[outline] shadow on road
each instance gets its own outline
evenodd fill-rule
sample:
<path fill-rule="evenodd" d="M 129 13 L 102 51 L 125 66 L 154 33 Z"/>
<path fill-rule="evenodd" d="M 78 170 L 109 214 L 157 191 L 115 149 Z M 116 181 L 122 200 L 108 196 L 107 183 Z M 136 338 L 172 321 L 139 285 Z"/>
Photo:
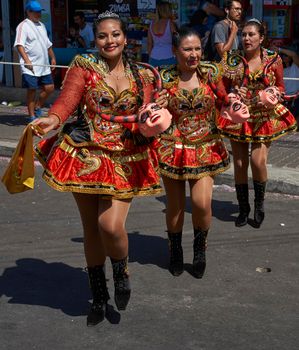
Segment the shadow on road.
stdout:
<path fill-rule="evenodd" d="M 11 299 L 7 302 L 13 304 L 36 305 L 44 306 L 60 310 L 67 315 L 76 316 L 86 315 L 90 305 L 89 300 L 91 296 L 89 289 L 88 278 L 86 272 L 81 268 L 75 268 L 63 263 L 47 263 L 43 260 L 31 258 L 24 258 L 16 261 L 16 266 L 5 269 L 0 279 L 0 297 L 4 295 Z M 108 308 L 106 317 L 109 322 L 115 324 L 120 322 L 120 314 L 116 311 L 112 305 L 108 305 Z"/>
<path fill-rule="evenodd" d="M 89 291 L 87 274 L 81 268 L 77 268 L 61 263 L 47 263 L 43 260 L 31 258 L 24 258 L 16 261 L 16 266 L 5 269 L 0 279 L 0 296 L 5 295 L 10 298 L 9 303 L 16 304 L 36 305 L 45 306 L 56 309 L 59 309 L 66 314 L 73 316 L 85 315 L 89 305 L 90 291 Z"/>
<path fill-rule="evenodd" d="M 168 242 L 166 238 L 166 232 L 164 238 L 158 236 L 144 235 L 140 234 L 137 230 L 137 232 L 132 232 L 128 234 L 129 238 L 129 258 L 130 262 L 137 262 L 141 264 L 152 264 L 164 269 L 168 269 Z M 163 232 L 166 228 L 161 228 Z"/>
<path fill-rule="evenodd" d="M 1 115 L 0 118 L 0 125 L 15 126 L 25 126 L 28 124 L 28 120 L 26 117 L 26 115 Z"/>
<path fill-rule="evenodd" d="M 234 222 L 236 217 L 232 214 L 234 214 L 238 213 L 238 205 L 233 203 L 232 201 L 221 201 L 213 199 L 212 202 L 212 216 L 220 220 L 221 221 L 230 222 Z M 192 212 L 191 204 L 191 200 L 189 196 L 187 196 L 186 199 L 186 203 L 185 212 L 190 213 Z M 165 204 L 166 207 L 166 196 L 160 196 L 155 198 L 157 199 L 157 200 Z M 165 212 L 165 209 L 162 211 Z"/>

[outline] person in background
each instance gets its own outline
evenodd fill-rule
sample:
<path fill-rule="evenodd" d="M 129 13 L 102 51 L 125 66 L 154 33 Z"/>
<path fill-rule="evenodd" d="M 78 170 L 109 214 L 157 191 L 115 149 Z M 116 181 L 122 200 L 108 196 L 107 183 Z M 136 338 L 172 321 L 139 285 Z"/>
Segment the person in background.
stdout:
<path fill-rule="evenodd" d="M 200 0 L 199 2 L 198 9 L 204 11 L 207 15 L 208 16 L 206 25 L 209 32 L 211 31 L 214 26 L 220 19 L 224 18 L 226 14 L 224 10 L 220 8 L 215 4 L 214 5 L 213 1 Z"/>
<path fill-rule="evenodd" d="M 206 12 L 200 9 L 197 9 L 193 14 L 190 19 L 190 22 L 188 26 L 192 28 L 197 31 L 201 38 L 202 51 L 203 51 L 207 42 L 210 32 L 209 28 L 207 24 L 208 16 Z"/>
<path fill-rule="evenodd" d="M 67 40 L 67 47 L 70 48 L 85 48 L 86 46 L 85 42 L 81 35 L 79 33 L 79 29 L 78 25 L 74 24 L 75 25 L 70 25 L 69 30 L 68 36 L 66 40 Z"/>
<path fill-rule="evenodd" d="M 14 46 L 17 50 L 20 58 L 23 87 L 27 88 L 27 104 L 30 122 L 31 121 L 41 116 L 41 110 L 46 100 L 54 90 L 54 85 L 51 73 L 51 68 L 39 65 L 49 65 L 49 56 L 51 60 L 51 65 L 56 65 L 55 55 L 52 48 L 52 44 L 47 35 L 46 29 L 43 23 L 40 21 L 42 8 L 38 1 L 29 1 L 25 7 L 27 18 L 18 25 L 16 29 L 16 36 Z M 38 100 L 36 100 L 36 91 L 40 86 L 41 89 Z"/>
<path fill-rule="evenodd" d="M 156 14 L 156 19 L 151 22 L 148 31 L 147 46 L 149 58 L 149 64 L 155 67 L 162 65 L 171 64 L 175 64 L 175 59 L 172 50 L 172 36 L 174 31 L 176 30 L 176 26 L 173 20 L 173 16 L 172 5 L 168 2 L 162 2 L 157 3 Z"/>
<path fill-rule="evenodd" d="M 182 27 L 174 35 L 173 41 L 174 51 L 177 61 L 177 66 L 162 67 L 160 71 L 163 82 L 163 87 L 169 92 L 168 109 L 173 116 L 171 127 L 160 135 L 159 145 L 157 149 L 159 160 L 159 165 L 166 193 L 167 202 L 166 207 L 166 222 L 169 242 L 170 256 L 169 270 L 175 276 L 180 275 L 184 269 L 182 242 L 182 232 L 183 228 L 186 197 L 186 181 L 189 185 L 192 208 L 192 220 L 194 231 L 193 250 L 194 254 L 193 261 L 193 273 L 196 278 L 201 278 L 204 274 L 206 263 L 205 253 L 206 249 L 208 232 L 211 224 L 212 212 L 211 206 L 214 176 L 226 170 L 229 166 L 229 156 L 224 143 L 215 125 L 216 115 L 216 100 L 207 78 L 207 70 L 201 62 L 201 42 L 198 32 L 188 27 Z M 219 90 L 226 94 L 222 83 L 220 70 L 216 68 L 213 80 Z M 208 68 L 216 67 L 210 64 Z"/>
<path fill-rule="evenodd" d="M 224 81 L 227 81 L 227 91 L 232 88 L 237 90 L 248 107 L 251 116 L 243 123 L 234 123 L 220 116 L 217 121 L 217 126 L 222 135 L 229 138 L 231 142 L 234 166 L 234 175 L 237 198 L 239 205 L 239 214 L 234 224 L 238 227 L 246 225 L 250 211 L 248 181 L 248 168 L 251 167 L 254 190 L 254 219 L 252 223 L 252 227 L 259 228 L 263 222 L 265 216 L 264 203 L 267 180 L 267 159 L 272 141 L 296 129 L 296 122 L 294 117 L 286 107 L 280 102 L 281 96 L 284 92 L 283 67 L 281 58 L 274 52 L 263 48 L 264 28 L 259 20 L 252 18 L 245 23 L 242 30 L 242 41 L 243 53 L 237 52 L 239 56 L 233 51 L 228 58 L 224 57 L 221 63 L 224 70 Z M 246 85 L 242 86 L 244 71 L 247 64 L 249 71 L 246 75 Z M 240 54 L 246 60 L 246 65 L 240 58 Z"/>
<path fill-rule="evenodd" d="M 206 46 L 206 55 L 205 59 L 210 60 L 220 61 L 224 53 L 234 49 L 238 49 L 239 45 L 239 41 L 238 32 L 239 30 L 238 23 L 241 19 L 242 15 L 242 4 L 240 1 L 228 0 L 225 3 L 225 8 L 226 18 L 216 23 L 211 32 L 210 37 Z"/>
<path fill-rule="evenodd" d="M 79 27 L 79 34 L 83 39 L 85 43 L 86 47 L 85 45 L 86 48 L 90 48 L 94 47 L 94 35 L 93 31 L 92 26 L 87 23 L 86 24 L 84 12 L 80 11 L 79 11 L 74 14 L 74 23 L 78 25 Z"/>
<path fill-rule="evenodd" d="M 269 49 L 271 46 L 271 44 L 268 33 L 268 23 L 265 21 L 261 21 L 262 24 L 264 28 L 264 34 L 263 47 L 267 49 Z"/>
<path fill-rule="evenodd" d="M 282 60 L 284 69 L 283 72 L 284 78 L 297 78 L 297 80 L 292 80 L 284 79 L 285 91 L 286 95 L 294 95 L 299 94 L 299 55 L 293 50 L 284 47 L 276 48 L 277 52 L 281 55 Z M 293 100 L 288 102 L 287 105 L 291 112 L 295 115 L 298 126 L 299 124 L 299 96 Z M 297 132 L 299 129 L 297 127 Z"/>
<path fill-rule="evenodd" d="M 103 115 L 126 116 L 137 113 L 143 104 L 150 101 L 154 87 L 154 76 L 152 71 L 127 58 L 124 51 L 127 41 L 125 24 L 117 14 L 107 11 L 98 16 L 95 22 L 96 54 L 84 54 L 76 56 L 67 73 L 60 95 L 49 111 L 48 116 L 34 121 L 32 126 L 39 126 L 46 133 L 57 128 L 63 123 L 62 129 L 52 137 L 43 139 L 36 148 L 37 155 L 45 169 L 43 177 L 52 188 L 64 192 L 72 192 L 80 212 L 84 235 L 84 249 L 93 301 L 87 317 L 87 326 L 94 326 L 104 319 L 109 298 L 104 267 L 106 259 L 110 257 L 113 273 L 115 304 L 119 310 L 125 310 L 129 301 L 131 293 L 128 265 L 128 238 L 125 226 L 132 199 L 137 196 L 155 195 L 161 192 L 160 179 L 157 173 L 158 163 L 156 154 L 151 145 L 151 140 L 141 134 L 137 125 L 132 123 L 122 124 L 105 119 Z M 165 94 L 156 98 L 156 103 L 163 107 L 167 105 L 167 98 Z M 77 109 L 78 117 L 70 122 L 66 121 Z"/>

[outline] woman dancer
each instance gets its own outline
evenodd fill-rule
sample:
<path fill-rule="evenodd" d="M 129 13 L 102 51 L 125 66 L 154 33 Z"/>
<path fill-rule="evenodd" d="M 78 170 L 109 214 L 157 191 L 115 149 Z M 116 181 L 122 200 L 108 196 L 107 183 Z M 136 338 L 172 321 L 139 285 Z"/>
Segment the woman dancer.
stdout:
<path fill-rule="evenodd" d="M 229 156 L 215 125 L 216 110 L 215 105 L 216 101 L 213 92 L 209 86 L 207 73 L 210 69 L 214 70 L 213 77 L 213 83 L 218 85 L 219 89 L 223 88 L 221 81 L 221 76 L 217 66 L 212 64 L 203 65 L 200 61 L 202 55 L 200 38 L 197 30 L 182 27 L 174 37 L 173 43 L 174 51 L 177 61 L 177 65 L 170 66 L 160 71 L 163 82 L 163 87 L 169 92 L 169 99 L 168 108 L 173 116 L 172 124 L 168 130 L 161 134 L 160 144 L 158 148 L 159 163 L 167 198 L 166 221 L 170 251 L 170 272 L 175 276 L 180 275 L 183 271 L 182 233 L 184 221 L 185 197 L 185 181 L 189 182 L 192 207 L 192 221 L 194 229 L 194 235 L 193 248 L 194 252 L 193 265 L 194 276 L 200 279 L 203 275 L 206 263 L 205 253 L 207 236 L 211 223 L 211 207 L 213 180 L 215 175 L 225 171 L 229 166 Z"/>
<path fill-rule="evenodd" d="M 254 206 L 254 217 L 253 226 L 259 228 L 264 219 L 264 201 L 267 179 L 267 159 L 270 147 L 272 141 L 296 129 L 296 122 L 292 114 L 279 101 L 284 91 L 283 74 L 283 66 L 280 57 L 275 53 L 262 48 L 264 36 L 264 27 L 258 20 L 252 19 L 245 23 L 242 32 L 242 43 L 244 51 L 240 54 L 248 61 L 249 71 L 247 87 L 240 88 L 239 93 L 249 108 L 250 118 L 244 123 L 236 124 L 219 116 L 218 125 L 220 132 L 231 140 L 234 166 L 234 173 L 236 190 L 239 207 L 239 214 L 234 224 L 238 227 L 246 225 L 250 211 L 248 184 L 248 169 L 250 164 L 251 168 L 255 195 Z M 244 72 L 244 63 L 233 53 L 232 56 L 225 57 L 222 61 L 225 71 L 225 75 L 228 79 L 228 85 L 234 88 L 240 85 L 241 78 Z M 269 85 L 274 88 L 269 89 Z"/>
<path fill-rule="evenodd" d="M 139 133 L 136 124 L 120 124 L 102 119 L 110 114 L 126 116 L 137 112 L 144 103 L 149 102 L 153 88 L 153 76 L 150 70 L 127 59 L 124 53 L 126 42 L 126 30 L 124 24 L 116 13 L 106 12 L 99 15 L 95 23 L 95 41 L 99 54 L 77 56 L 68 70 L 61 94 L 50 110 L 48 117 L 35 121 L 33 125 L 39 125 L 46 133 L 63 125 L 61 132 L 53 137 L 41 141 L 37 148 L 37 154 L 45 169 L 43 177 L 50 186 L 59 191 L 72 192 L 80 212 L 84 233 L 84 248 L 93 300 L 87 319 L 87 325 L 92 326 L 102 321 L 105 315 L 106 305 L 109 298 L 104 270 L 105 257 L 110 257 L 112 264 L 115 292 L 114 296 L 116 305 L 119 310 L 124 310 L 128 303 L 131 291 L 128 268 L 128 240 L 125 224 L 131 201 L 134 196 L 154 195 L 160 192 L 159 177 L 156 172 L 158 165 L 155 153 L 149 146 L 149 141 Z M 162 108 L 166 101 L 166 94 L 157 99 Z M 78 114 L 77 118 L 65 123 L 76 109 Z"/>

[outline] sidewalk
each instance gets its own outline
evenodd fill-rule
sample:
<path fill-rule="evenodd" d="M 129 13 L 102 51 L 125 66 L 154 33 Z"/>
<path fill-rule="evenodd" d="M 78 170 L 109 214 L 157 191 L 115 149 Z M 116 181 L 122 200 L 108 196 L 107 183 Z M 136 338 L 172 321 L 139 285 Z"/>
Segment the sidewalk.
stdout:
<path fill-rule="evenodd" d="M 269 180 L 267 186 L 267 191 L 295 195 L 299 195 L 299 132 L 284 136 L 272 144 L 268 160 L 268 174 Z M 27 114 L 27 110 L 25 106 L 11 107 L 0 105 L 0 156 L 10 157 L 14 150 L 25 126 L 27 123 L 25 119 Z M 233 171 L 233 166 L 223 174 L 216 177 L 215 184 L 225 184 L 229 186 L 234 186 Z M 18 97 L 22 96 L 22 92 L 18 92 Z M 45 108 L 43 110 L 45 114 L 48 110 Z"/>

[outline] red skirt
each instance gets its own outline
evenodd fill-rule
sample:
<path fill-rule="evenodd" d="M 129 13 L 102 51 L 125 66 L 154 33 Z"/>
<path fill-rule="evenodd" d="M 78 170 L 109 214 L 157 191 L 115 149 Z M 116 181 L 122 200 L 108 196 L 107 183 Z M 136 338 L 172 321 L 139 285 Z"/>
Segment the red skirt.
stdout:
<path fill-rule="evenodd" d="M 50 138 L 42 140 L 37 146 L 35 150 L 38 158 L 41 162 L 45 169 L 43 177 L 50 186 L 59 191 L 66 192 L 73 192 L 95 194 L 121 199 L 137 196 L 154 195 L 161 192 L 160 180 L 158 173 L 158 162 L 156 152 L 148 145 L 144 145 L 128 147 L 126 150 L 116 151 L 107 150 L 94 145 L 84 147 L 76 145 L 69 136 L 63 135 L 59 137 L 56 135 Z"/>
<path fill-rule="evenodd" d="M 289 111 L 287 108 L 280 104 L 278 104 L 272 111 L 264 110 L 251 110 L 251 116 L 246 122 L 237 124 L 219 116 L 217 120 L 217 127 L 222 135 L 236 141 L 249 143 L 250 142 L 270 142 L 292 131 L 296 130 L 297 126 L 295 118 Z"/>
<path fill-rule="evenodd" d="M 159 160 L 160 173 L 167 177 L 180 180 L 195 179 L 199 179 L 205 176 L 213 176 L 228 169 L 230 165 L 229 156 L 228 152 L 223 141 L 219 137 L 210 140 L 195 144 L 186 144 L 177 140 L 161 139 L 157 148 Z"/>

